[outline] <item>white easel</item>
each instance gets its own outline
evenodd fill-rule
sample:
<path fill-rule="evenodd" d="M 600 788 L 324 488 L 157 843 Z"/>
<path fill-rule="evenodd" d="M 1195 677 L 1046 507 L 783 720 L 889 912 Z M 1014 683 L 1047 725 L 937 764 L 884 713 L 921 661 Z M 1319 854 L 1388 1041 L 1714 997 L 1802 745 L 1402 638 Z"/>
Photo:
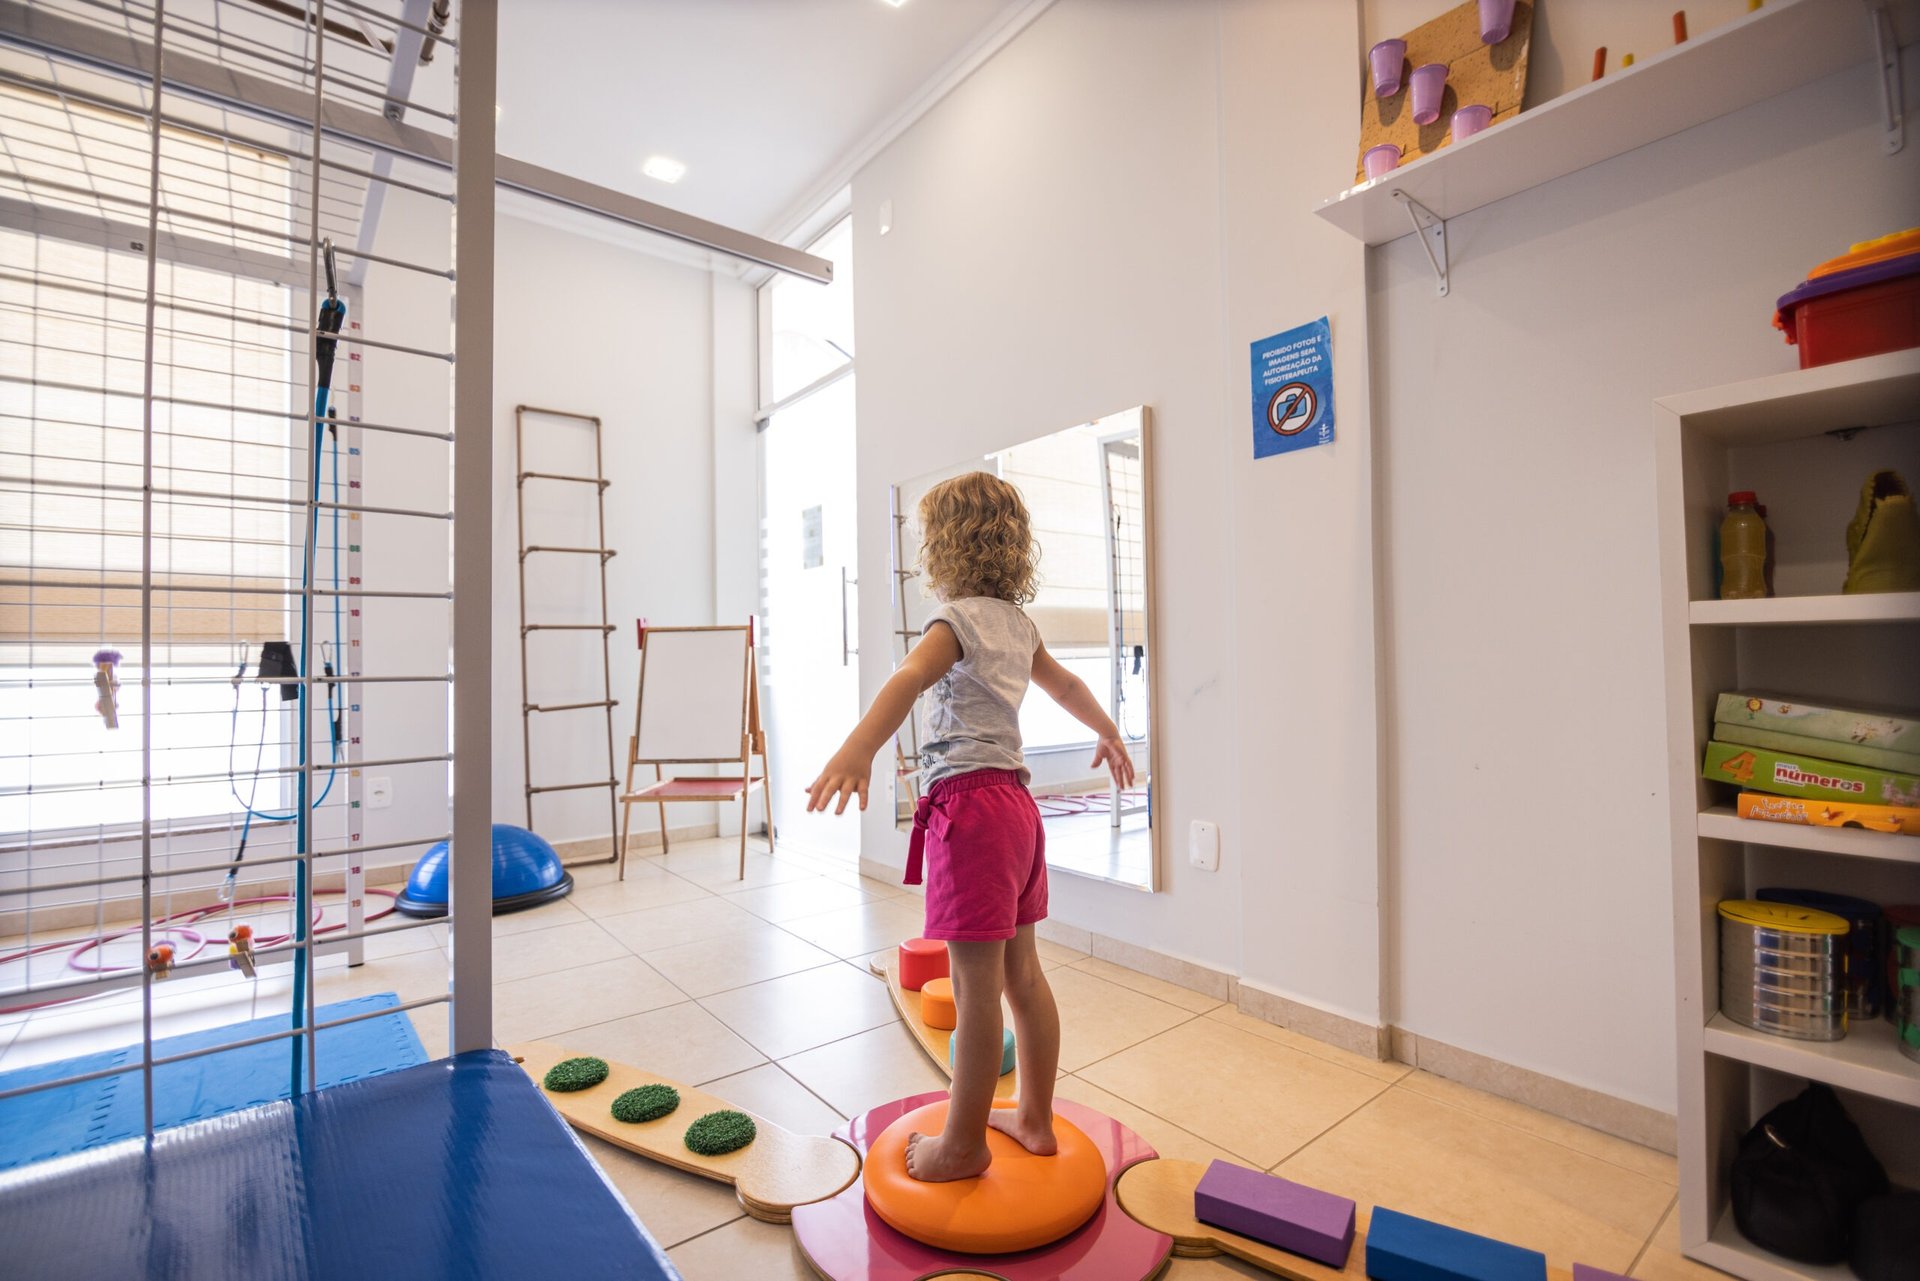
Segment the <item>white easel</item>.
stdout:
<path fill-rule="evenodd" d="M 740 625 L 653 627 L 639 625 L 641 660 L 634 735 L 630 736 L 619 843 L 620 879 L 624 877 L 631 809 L 635 803 L 658 803 L 662 850 L 669 848 L 665 806 L 672 802 L 740 802 L 740 878 L 744 880 L 749 796 L 757 789 L 762 791 L 770 853 L 774 842 L 766 737 L 762 726 L 753 623 Z M 664 765 L 738 765 L 738 776 L 665 777 Z M 636 791 L 633 772 L 641 764 L 655 767 L 656 784 Z M 760 758 L 759 775 L 751 768 L 754 755 Z"/>

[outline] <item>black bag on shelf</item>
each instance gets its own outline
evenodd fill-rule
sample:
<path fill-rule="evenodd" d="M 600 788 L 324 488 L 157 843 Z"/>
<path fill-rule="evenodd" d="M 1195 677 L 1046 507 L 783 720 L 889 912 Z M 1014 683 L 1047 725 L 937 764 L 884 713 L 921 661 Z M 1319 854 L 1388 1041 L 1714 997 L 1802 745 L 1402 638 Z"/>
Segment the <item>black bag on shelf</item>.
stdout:
<path fill-rule="evenodd" d="M 1894 1191 L 1888 1194 L 1872 1198 L 1861 1205 L 1855 1215 L 1850 1260 L 1852 1272 L 1863 1281 L 1920 1281 L 1920 1191 Z"/>
<path fill-rule="evenodd" d="M 1753 1243 L 1788 1258 L 1809 1263 L 1837 1263 L 1847 1260 L 1854 1212 L 1862 1202 L 1889 1189 L 1885 1173 L 1830 1087 L 1812 1082 L 1801 1094 L 1769 1111 L 1741 1140 L 1732 1168 L 1732 1203 L 1736 1226 Z"/>

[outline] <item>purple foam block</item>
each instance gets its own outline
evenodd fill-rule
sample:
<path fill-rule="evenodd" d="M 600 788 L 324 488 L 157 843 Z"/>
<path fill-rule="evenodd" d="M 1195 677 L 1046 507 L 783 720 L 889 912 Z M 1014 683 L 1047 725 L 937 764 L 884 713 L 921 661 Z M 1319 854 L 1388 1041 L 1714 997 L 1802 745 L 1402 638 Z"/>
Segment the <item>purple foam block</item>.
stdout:
<path fill-rule="evenodd" d="M 1574 1263 L 1572 1271 L 1574 1281 L 1629 1281 L 1625 1277 L 1611 1272 L 1580 1263 Z"/>
<path fill-rule="evenodd" d="M 1200 1220 L 1339 1269 L 1346 1265 L 1355 1233 L 1355 1202 L 1292 1181 L 1215 1159 L 1195 1187 L 1195 1217 Z"/>

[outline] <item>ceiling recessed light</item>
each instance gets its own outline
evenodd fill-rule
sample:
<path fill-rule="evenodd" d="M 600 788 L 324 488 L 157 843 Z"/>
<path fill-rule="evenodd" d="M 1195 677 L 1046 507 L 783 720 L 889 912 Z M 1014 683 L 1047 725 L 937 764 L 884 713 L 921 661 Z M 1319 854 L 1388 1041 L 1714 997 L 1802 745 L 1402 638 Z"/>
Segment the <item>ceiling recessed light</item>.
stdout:
<path fill-rule="evenodd" d="M 885 0 L 885 3 L 892 7 L 898 8 L 905 4 L 907 0 Z"/>
<path fill-rule="evenodd" d="M 683 177 L 686 171 L 686 164 L 666 156 L 655 155 L 647 158 L 642 167 L 642 174 L 669 184 L 675 183 Z"/>

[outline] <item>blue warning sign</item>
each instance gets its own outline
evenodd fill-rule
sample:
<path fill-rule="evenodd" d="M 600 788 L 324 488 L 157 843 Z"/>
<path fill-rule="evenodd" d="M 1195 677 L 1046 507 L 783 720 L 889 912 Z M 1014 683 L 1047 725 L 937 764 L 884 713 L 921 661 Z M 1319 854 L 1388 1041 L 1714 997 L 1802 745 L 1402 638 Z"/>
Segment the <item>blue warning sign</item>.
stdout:
<path fill-rule="evenodd" d="M 1334 440 L 1334 414 L 1329 320 L 1323 318 L 1251 344 L 1252 408 L 1255 458 L 1260 458 L 1330 443 Z"/>

